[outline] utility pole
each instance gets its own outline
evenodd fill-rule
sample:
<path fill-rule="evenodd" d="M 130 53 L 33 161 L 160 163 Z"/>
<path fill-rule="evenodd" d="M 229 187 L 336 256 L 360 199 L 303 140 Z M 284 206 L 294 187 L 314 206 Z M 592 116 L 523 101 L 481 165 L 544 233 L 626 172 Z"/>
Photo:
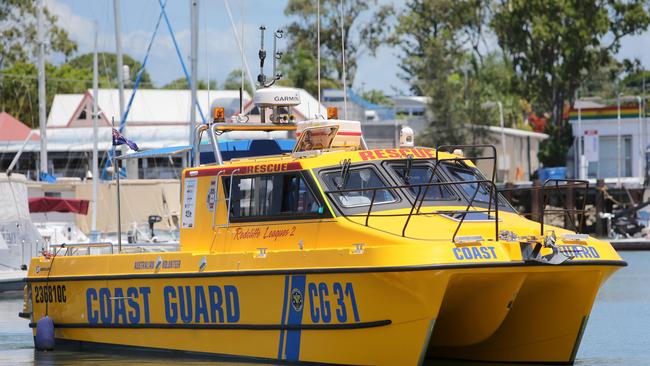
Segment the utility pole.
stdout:
<path fill-rule="evenodd" d="M 197 120 L 196 116 L 197 100 L 197 93 L 198 55 L 198 12 L 199 0 L 190 0 L 191 12 L 191 54 L 190 58 L 191 78 L 191 102 L 189 130 L 188 137 L 189 135 L 189 144 L 192 145 L 194 137 L 194 130 Z M 194 157 L 187 160 L 187 164 L 191 165 Z"/>
<path fill-rule="evenodd" d="M 121 37 L 121 31 L 120 8 L 121 10 L 120 0 L 113 0 L 114 10 L 115 31 L 116 53 L 116 60 L 117 62 L 116 69 L 118 85 L 119 107 L 119 129 L 122 134 L 126 134 L 126 121 L 123 121 L 125 104 L 124 93 L 123 62 L 123 55 Z M 121 148 L 121 153 L 124 154 L 128 151 L 128 147 L 124 144 Z"/>
<path fill-rule="evenodd" d="M 37 33 L 39 49 L 38 54 L 38 88 L 39 110 L 40 145 L 40 173 L 43 174 L 48 172 L 46 125 L 46 103 L 45 58 L 44 52 L 45 54 L 44 34 L 43 30 L 44 24 L 44 0 L 39 0 L 37 6 L 37 20 L 38 26 Z"/>

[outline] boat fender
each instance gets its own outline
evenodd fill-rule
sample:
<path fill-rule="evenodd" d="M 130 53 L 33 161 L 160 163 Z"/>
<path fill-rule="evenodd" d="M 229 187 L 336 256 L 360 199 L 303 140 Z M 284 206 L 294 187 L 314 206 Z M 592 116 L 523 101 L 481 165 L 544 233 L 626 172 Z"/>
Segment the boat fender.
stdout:
<path fill-rule="evenodd" d="M 35 348 L 40 351 L 50 351 L 54 349 L 55 344 L 54 327 L 54 323 L 52 319 L 47 315 L 38 320 L 36 327 L 36 334 L 34 340 L 35 344 Z"/>

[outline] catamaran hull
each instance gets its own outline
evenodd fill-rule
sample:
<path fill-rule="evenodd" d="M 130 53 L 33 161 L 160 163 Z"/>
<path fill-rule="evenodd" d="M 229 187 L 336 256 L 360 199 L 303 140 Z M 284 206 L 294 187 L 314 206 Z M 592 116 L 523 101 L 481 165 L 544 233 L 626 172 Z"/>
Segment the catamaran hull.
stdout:
<path fill-rule="evenodd" d="M 573 363 L 598 288 L 624 261 L 597 262 L 553 266 L 518 263 L 483 265 L 340 269 L 287 272 L 207 273 L 59 277 L 46 283 L 43 279 L 30 279 L 33 324 L 45 314 L 45 301 L 49 301 L 49 316 L 54 319 L 56 340 L 68 344 L 95 344 L 190 352 L 242 359 L 365 365 L 417 365 L 427 358 L 443 358 L 488 361 Z"/>

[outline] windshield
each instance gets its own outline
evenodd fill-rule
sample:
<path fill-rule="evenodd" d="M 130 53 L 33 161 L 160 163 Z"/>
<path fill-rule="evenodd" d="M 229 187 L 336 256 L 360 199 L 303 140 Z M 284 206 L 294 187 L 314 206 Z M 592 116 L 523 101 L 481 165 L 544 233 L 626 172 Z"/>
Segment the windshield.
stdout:
<path fill-rule="evenodd" d="M 391 169 L 398 175 L 401 180 L 400 184 L 417 186 L 418 185 L 425 185 L 429 183 L 437 183 L 441 181 L 438 175 L 431 179 L 431 174 L 434 172 L 430 166 L 413 166 L 407 176 L 405 175 L 407 174 L 405 165 L 396 165 L 391 165 Z M 413 187 L 408 188 L 414 196 L 421 195 L 426 192 L 425 200 L 456 200 L 457 198 L 449 188 L 449 187 L 442 185 L 429 185 L 431 186 Z"/>
<path fill-rule="evenodd" d="M 469 200 L 476 194 L 474 201 L 485 202 L 490 202 L 491 201 L 490 189 L 487 184 L 483 183 L 465 183 L 456 185 L 465 192 Z M 464 181 L 470 181 L 485 180 L 476 169 L 455 165 L 445 164 L 452 180 L 457 182 Z"/>
<path fill-rule="evenodd" d="M 364 167 L 351 169 L 347 178 L 343 177 L 340 171 L 331 172 L 324 175 L 325 180 L 327 185 L 330 190 L 359 190 L 332 194 L 343 207 L 352 207 L 367 206 L 371 203 L 373 196 L 373 190 L 363 190 L 370 188 L 381 188 L 387 186 L 372 167 Z M 389 189 L 377 189 L 375 195 L 373 204 L 383 204 L 396 202 L 396 196 Z"/>

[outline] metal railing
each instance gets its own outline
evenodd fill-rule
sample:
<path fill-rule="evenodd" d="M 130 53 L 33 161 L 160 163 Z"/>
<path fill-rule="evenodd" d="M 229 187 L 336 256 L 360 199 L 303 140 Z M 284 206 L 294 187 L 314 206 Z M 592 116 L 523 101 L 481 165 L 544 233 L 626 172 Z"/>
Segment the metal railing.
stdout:
<path fill-rule="evenodd" d="M 460 218 L 452 237 L 452 241 L 456 241 L 456 237 L 466 218 L 468 213 L 485 212 L 490 222 L 490 214 L 494 211 L 495 235 L 495 240 L 499 239 L 498 192 L 495 182 L 497 155 L 496 148 L 489 144 L 480 144 L 476 145 L 442 145 L 437 147 L 432 171 L 427 183 L 421 184 L 412 184 L 369 188 L 329 190 L 324 192 L 332 200 L 332 195 L 350 192 L 357 192 L 372 191 L 372 195 L 368 210 L 365 214 L 365 225 L 368 226 L 370 217 L 387 216 L 407 216 L 400 236 L 406 237 L 406 231 L 413 215 L 429 215 L 433 214 L 448 215 L 459 214 Z M 476 184 L 476 188 L 470 198 L 465 190 L 461 189 L 462 195 L 467 199 L 467 207 L 463 210 L 440 210 L 422 213 L 421 209 L 430 187 L 435 186 L 443 186 L 466 185 Z M 456 181 L 434 182 L 440 163 L 475 161 L 477 160 L 489 160 L 493 162 L 491 179 L 480 179 L 468 181 Z M 416 186 L 418 190 L 408 214 L 372 214 L 377 190 L 402 190 L 407 189 L 412 191 Z M 439 151 L 462 149 L 473 149 L 488 148 L 493 153 L 488 156 L 468 156 L 439 159 Z M 474 204 L 480 188 L 486 189 L 485 185 L 489 186 L 489 197 L 487 209 L 475 209 Z M 356 217 L 363 216 L 359 214 L 348 214 L 344 216 Z M 491 208 L 494 201 L 494 209 Z"/>
<path fill-rule="evenodd" d="M 578 233 L 583 232 L 586 220 L 586 207 L 589 185 L 588 180 L 568 179 L 547 179 L 540 186 L 507 188 L 500 189 L 499 192 L 530 191 L 532 195 L 539 191 L 541 195 L 538 212 L 533 212 L 534 208 L 528 213 L 520 213 L 534 220 L 534 215 L 538 217 L 540 225 L 540 235 L 544 235 L 545 217 L 548 214 L 562 214 L 570 224 L 574 231 Z M 583 188 L 581 209 L 568 207 L 547 209 L 546 207 L 549 203 L 550 196 L 549 193 L 556 192 L 562 190 L 573 189 L 579 187 Z M 531 203 L 537 199 L 531 196 Z"/>

